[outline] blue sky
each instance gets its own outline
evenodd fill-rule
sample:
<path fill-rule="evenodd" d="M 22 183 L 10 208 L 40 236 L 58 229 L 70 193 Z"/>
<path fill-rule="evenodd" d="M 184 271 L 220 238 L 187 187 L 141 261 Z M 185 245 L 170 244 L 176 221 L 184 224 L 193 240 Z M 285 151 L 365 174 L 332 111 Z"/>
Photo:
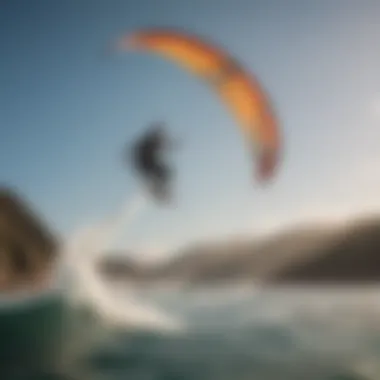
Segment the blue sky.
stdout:
<path fill-rule="evenodd" d="M 137 181 L 121 162 L 121 151 L 125 142 L 130 141 L 152 120 L 165 119 L 173 133 L 184 140 L 184 148 L 174 156 L 178 172 L 177 191 L 177 207 L 173 209 L 150 208 L 129 231 L 128 245 L 164 247 L 198 239 L 227 234 L 250 234 L 304 218 L 332 218 L 379 208 L 380 175 L 378 171 L 380 131 L 380 50 L 378 40 L 380 33 L 380 3 L 375 0 L 261 0 L 188 0 L 116 0 L 16 1 L 2 0 L 0 16 L 0 43 L 2 55 L 0 63 L 0 178 L 5 183 L 18 187 L 55 226 L 60 233 L 67 234 L 88 220 L 100 218 L 137 191 Z M 150 55 L 141 54 L 106 56 L 103 51 L 111 41 L 134 28 L 152 25 L 179 26 L 203 35 L 227 48 L 256 74 L 273 99 L 284 136 L 284 160 L 272 187 L 263 189 L 253 182 L 251 163 L 233 119 L 214 94 L 198 80 L 171 63 Z"/>

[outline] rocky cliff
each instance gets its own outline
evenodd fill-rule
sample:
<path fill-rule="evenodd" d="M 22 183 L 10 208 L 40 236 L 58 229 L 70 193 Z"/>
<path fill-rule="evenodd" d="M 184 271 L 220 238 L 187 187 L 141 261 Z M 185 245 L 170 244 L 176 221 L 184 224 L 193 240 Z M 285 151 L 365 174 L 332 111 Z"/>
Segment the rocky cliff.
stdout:
<path fill-rule="evenodd" d="M 48 227 L 25 200 L 21 196 L 13 190 L 6 187 L 0 187 L 0 292 L 10 291 L 22 287 L 29 287 L 38 286 L 43 278 L 47 276 L 56 255 L 57 245 L 57 241 L 55 237 Z"/>

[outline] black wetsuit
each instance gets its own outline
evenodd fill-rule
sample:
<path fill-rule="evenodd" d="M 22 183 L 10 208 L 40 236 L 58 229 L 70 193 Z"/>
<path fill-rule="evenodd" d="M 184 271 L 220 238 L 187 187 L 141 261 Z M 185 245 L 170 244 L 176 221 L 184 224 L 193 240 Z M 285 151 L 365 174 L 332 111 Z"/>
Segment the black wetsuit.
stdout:
<path fill-rule="evenodd" d="M 133 152 L 135 165 L 137 169 L 151 184 L 154 188 L 154 191 L 161 193 L 166 190 L 168 183 L 171 178 L 171 170 L 162 159 L 162 151 L 164 148 L 165 143 L 164 136 L 160 133 L 154 131 L 147 134 L 136 144 Z"/>

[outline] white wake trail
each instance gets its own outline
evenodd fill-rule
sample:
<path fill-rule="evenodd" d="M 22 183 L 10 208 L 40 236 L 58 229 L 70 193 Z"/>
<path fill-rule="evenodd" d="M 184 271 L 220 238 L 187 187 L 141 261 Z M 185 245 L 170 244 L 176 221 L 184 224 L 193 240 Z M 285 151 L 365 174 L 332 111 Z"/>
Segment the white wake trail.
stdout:
<path fill-rule="evenodd" d="M 70 280 L 73 293 L 83 302 L 90 303 L 97 313 L 105 320 L 112 324 L 130 328 L 136 328 L 172 331 L 182 330 L 181 323 L 154 308 L 147 305 L 143 305 L 130 294 L 121 300 L 116 298 L 107 288 L 104 282 L 99 276 L 96 269 L 96 264 L 101 255 L 105 253 L 118 235 L 130 225 L 149 203 L 143 193 L 138 193 L 131 201 L 127 199 L 118 211 L 102 222 L 87 226 L 79 230 L 66 242 L 63 255 L 66 267 L 73 275 Z"/>

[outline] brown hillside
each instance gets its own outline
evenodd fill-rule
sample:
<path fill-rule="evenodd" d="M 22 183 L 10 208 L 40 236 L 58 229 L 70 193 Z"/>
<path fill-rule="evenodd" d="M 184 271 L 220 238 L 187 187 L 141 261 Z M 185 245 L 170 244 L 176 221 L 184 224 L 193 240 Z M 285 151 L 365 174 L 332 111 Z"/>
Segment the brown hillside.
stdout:
<path fill-rule="evenodd" d="M 57 242 L 52 233 L 26 202 L 14 191 L 6 187 L 0 187 L 0 292 L 7 291 L 25 286 L 30 287 L 39 285 L 41 281 L 48 274 L 56 254 Z"/>

